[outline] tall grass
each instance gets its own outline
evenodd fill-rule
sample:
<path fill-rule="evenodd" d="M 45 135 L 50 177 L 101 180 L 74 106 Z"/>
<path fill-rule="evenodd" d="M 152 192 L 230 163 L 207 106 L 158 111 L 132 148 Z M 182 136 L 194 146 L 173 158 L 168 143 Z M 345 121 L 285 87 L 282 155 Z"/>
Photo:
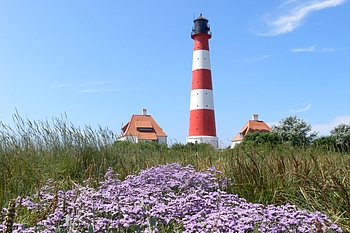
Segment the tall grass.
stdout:
<path fill-rule="evenodd" d="M 169 148 L 153 144 L 120 142 L 115 143 L 116 137 L 111 131 L 106 128 L 98 127 L 97 131 L 88 126 L 81 128 L 73 126 L 64 115 L 59 118 L 53 118 L 51 122 L 46 120 L 37 122 L 21 118 L 17 113 L 14 117 L 15 128 L 4 124 L 0 124 L 0 207 L 6 207 L 14 197 L 34 194 L 45 184 L 48 179 L 54 179 L 59 189 L 70 189 L 73 184 L 86 182 L 93 187 L 97 182 L 101 181 L 108 167 L 112 167 L 122 178 L 159 164 L 172 163 L 176 162 L 185 165 L 192 164 L 198 170 L 204 170 L 209 167 L 214 166 L 223 172 L 222 176 L 230 178 L 233 183 L 227 182 L 227 192 L 235 193 L 251 202 L 266 204 L 276 204 L 291 203 L 302 209 L 313 211 L 317 210 L 326 214 L 346 232 L 350 232 L 350 221 L 349 217 L 350 209 L 350 155 L 327 151 L 315 148 L 296 148 L 288 145 L 249 147 L 239 147 L 232 149 L 216 151 L 208 147 L 188 147 L 177 144 L 173 145 Z"/>

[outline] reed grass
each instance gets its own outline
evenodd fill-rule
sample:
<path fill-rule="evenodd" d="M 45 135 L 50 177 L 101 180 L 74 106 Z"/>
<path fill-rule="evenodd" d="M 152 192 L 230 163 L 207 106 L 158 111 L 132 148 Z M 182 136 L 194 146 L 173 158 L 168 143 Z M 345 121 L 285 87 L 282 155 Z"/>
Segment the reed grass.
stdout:
<path fill-rule="evenodd" d="M 291 203 L 302 209 L 313 211 L 319 211 L 327 215 L 346 232 L 350 232 L 350 155 L 317 148 L 298 148 L 283 144 L 272 147 L 266 145 L 241 147 L 216 151 L 208 147 L 191 147 L 178 144 L 174 144 L 169 147 L 143 143 L 116 142 L 116 136 L 109 130 L 100 126 L 96 130 L 89 126 L 82 128 L 76 127 L 69 123 L 65 114 L 59 118 L 53 118 L 51 122 L 46 120 L 37 122 L 22 118 L 17 114 L 14 115 L 15 128 L 0 123 L 0 208 L 7 207 L 15 197 L 28 195 L 32 196 L 50 179 L 54 180 L 60 189 L 70 189 L 73 183 L 79 183 L 88 182 L 88 185 L 94 187 L 103 177 L 108 168 L 112 167 L 122 178 L 157 165 L 177 162 L 184 166 L 191 164 L 198 170 L 202 171 L 214 166 L 222 172 L 222 177 L 228 177 L 233 183 L 228 182 L 226 188 L 228 192 L 237 194 L 251 202 L 266 204 L 277 204 Z M 26 219 L 25 213 L 17 218 Z M 7 217 L 0 214 L 0 221 Z"/>

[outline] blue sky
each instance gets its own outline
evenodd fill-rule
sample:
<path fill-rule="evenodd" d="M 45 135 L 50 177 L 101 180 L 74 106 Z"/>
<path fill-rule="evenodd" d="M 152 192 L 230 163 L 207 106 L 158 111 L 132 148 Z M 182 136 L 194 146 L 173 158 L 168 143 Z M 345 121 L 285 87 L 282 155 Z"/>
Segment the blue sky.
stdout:
<path fill-rule="evenodd" d="M 193 41 L 190 37 L 194 19 L 201 13 L 208 19 L 213 36 L 210 40 L 210 50 L 217 132 L 221 145 L 226 147 L 254 112 L 269 125 L 277 124 L 281 119 L 294 115 L 312 125 L 319 135 L 328 135 L 330 130 L 341 123 L 350 124 L 349 11 L 349 0 L 337 0 L 203 1 L 194 0 L 162 1 L 157 0 L 141 1 L 94 0 L 56 1 L 14 1 L 0 1 L 0 121 L 9 125 L 13 124 L 12 116 L 17 111 L 22 117 L 37 121 L 50 119 L 66 114 L 70 122 L 77 126 L 107 127 L 119 135 L 121 126 L 129 120 L 132 114 L 140 114 L 145 107 L 168 135 L 169 141 L 184 143 L 188 132 L 188 127 Z"/>

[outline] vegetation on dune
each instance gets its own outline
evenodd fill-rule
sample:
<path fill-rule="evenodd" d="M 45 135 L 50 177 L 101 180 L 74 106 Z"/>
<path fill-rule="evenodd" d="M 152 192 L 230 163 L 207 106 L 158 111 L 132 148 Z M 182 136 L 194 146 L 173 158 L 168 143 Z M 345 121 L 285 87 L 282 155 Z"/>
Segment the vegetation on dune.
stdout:
<path fill-rule="evenodd" d="M 82 129 L 74 126 L 64 117 L 52 119 L 52 122 L 44 121 L 34 122 L 15 115 L 15 128 L 3 124 L 0 125 L 0 208 L 6 208 L 14 202 L 10 201 L 19 196 L 33 196 L 46 185 L 47 180 L 52 180 L 57 190 L 69 190 L 77 184 L 86 184 L 90 187 L 97 187 L 100 182 L 104 181 L 104 176 L 110 167 L 119 174 L 119 179 L 124 180 L 129 174 L 137 174 L 141 171 L 163 164 L 177 163 L 183 166 L 192 165 L 198 171 L 205 171 L 213 166 L 222 172 L 221 176 L 226 177 L 233 182 L 222 187 L 227 193 L 235 194 L 251 203 L 282 205 L 288 203 L 295 205 L 300 209 L 311 211 L 319 211 L 325 214 L 345 232 L 350 232 L 350 153 L 350 131 L 348 125 L 341 125 L 332 130 L 330 136 L 317 138 L 309 131 L 305 131 L 307 136 L 313 136 L 297 142 L 294 137 L 290 137 L 293 143 L 277 133 L 255 133 L 246 135 L 242 143 L 233 149 L 215 150 L 207 144 L 182 144 L 176 143 L 168 147 L 164 145 L 153 143 L 136 143 L 116 141 L 116 136 L 109 129 L 100 127 L 96 131 L 89 126 Z M 28 212 L 17 208 L 17 220 L 34 223 L 40 220 L 41 215 L 28 216 Z M 5 213 L 0 213 L 0 223 L 6 218 Z M 298 123 L 297 117 L 293 119 Z"/>

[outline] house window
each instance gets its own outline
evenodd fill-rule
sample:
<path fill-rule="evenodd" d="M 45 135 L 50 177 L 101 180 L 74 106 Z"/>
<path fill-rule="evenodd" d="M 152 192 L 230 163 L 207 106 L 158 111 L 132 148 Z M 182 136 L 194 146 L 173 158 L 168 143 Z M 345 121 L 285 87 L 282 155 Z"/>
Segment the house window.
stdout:
<path fill-rule="evenodd" d="M 242 133 L 240 133 L 240 138 L 243 138 L 244 136 L 244 134 Z"/>
<path fill-rule="evenodd" d="M 153 128 L 147 127 L 137 127 L 137 131 L 142 132 L 152 132 L 155 130 Z"/>

